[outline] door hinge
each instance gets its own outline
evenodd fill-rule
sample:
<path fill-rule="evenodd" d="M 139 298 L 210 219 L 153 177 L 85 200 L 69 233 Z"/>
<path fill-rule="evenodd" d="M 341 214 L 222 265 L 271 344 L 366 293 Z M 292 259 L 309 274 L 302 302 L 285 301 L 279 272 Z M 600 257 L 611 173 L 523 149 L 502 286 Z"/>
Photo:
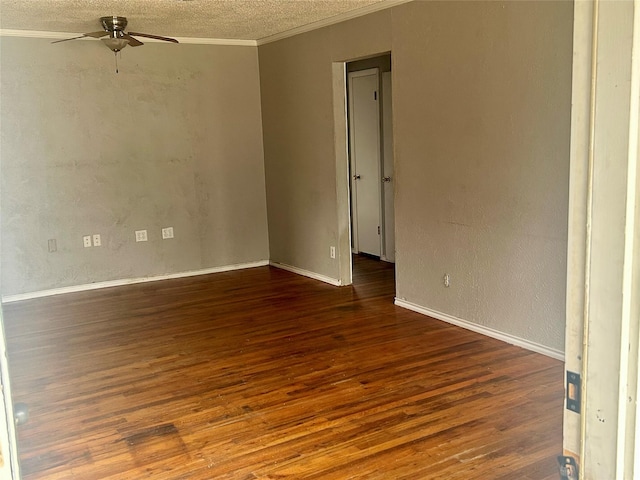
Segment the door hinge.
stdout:
<path fill-rule="evenodd" d="M 380 235 L 380 226 L 378 226 L 377 229 L 378 235 Z"/>
<path fill-rule="evenodd" d="M 377 91 L 374 91 L 374 100 L 377 100 Z"/>

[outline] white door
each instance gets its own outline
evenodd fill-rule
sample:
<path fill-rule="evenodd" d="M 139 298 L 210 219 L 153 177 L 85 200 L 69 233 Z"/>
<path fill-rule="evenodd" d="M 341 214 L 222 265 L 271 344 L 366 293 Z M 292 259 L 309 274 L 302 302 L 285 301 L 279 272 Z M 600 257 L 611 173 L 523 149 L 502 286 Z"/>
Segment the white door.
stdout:
<path fill-rule="evenodd" d="M 0 480 L 20 479 L 16 437 L 13 408 L 11 402 L 11 393 L 4 329 L 2 318 L 2 311 L 0 306 L 0 450 Z"/>
<path fill-rule="evenodd" d="M 379 75 L 378 68 L 349 73 L 349 105 L 350 145 L 352 184 L 352 209 L 353 245 L 355 253 L 362 252 L 377 256 L 381 256 L 381 177 L 380 154 L 380 121 L 378 95 Z"/>
<path fill-rule="evenodd" d="M 383 175 L 382 180 L 383 188 L 382 192 L 383 196 L 384 213 L 383 218 L 383 250 L 382 259 L 391 262 L 395 262 L 395 231 L 394 208 L 394 169 L 393 146 L 392 113 L 392 101 L 391 72 L 382 72 L 382 104 L 383 158 Z"/>

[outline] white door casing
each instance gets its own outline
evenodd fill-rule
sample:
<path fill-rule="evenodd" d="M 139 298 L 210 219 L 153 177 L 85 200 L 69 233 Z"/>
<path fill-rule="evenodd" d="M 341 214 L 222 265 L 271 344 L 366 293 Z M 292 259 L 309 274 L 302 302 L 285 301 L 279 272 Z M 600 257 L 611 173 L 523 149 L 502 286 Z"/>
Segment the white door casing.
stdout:
<path fill-rule="evenodd" d="M 0 480 L 19 479 L 20 475 L 13 407 L 11 401 L 11 391 L 5 338 L 1 306 L 0 308 L 0 406 L 0 454 Z"/>
<path fill-rule="evenodd" d="M 577 457 L 581 480 L 622 480 L 640 478 L 640 421 L 638 372 L 640 368 L 640 192 L 640 7 L 637 2 L 614 2 L 595 0 L 574 3 L 574 42 L 569 233 L 568 246 L 566 350 L 566 370 L 581 374 L 580 414 L 565 410 L 563 446 L 567 454 Z"/>

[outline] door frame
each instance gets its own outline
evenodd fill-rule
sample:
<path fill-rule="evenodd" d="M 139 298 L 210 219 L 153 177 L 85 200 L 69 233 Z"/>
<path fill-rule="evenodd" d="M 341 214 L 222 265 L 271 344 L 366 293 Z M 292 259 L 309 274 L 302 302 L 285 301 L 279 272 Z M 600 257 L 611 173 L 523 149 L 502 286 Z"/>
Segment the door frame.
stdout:
<path fill-rule="evenodd" d="M 336 242 L 337 246 L 336 258 L 338 262 L 338 280 L 340 285 L 351 285 L 353 281 L 351 237 L 351 201 L 348 141 L 347 96 L 347 63 L 354 61 L 390 54 L 393 60 L 393 55 L 391 51 L 384 51 L 362 57 L 333 62 L 332 67 L 333 119 L 334 129 L 334 146 L 336 181 L 336 189 L 337 223 L 338 229 Z M 394 217 L 397 217 L 396 201 L 397 195 L 397 184 L 394 184 Z M 395 261 L 396 271 L 400 266 L 397 255 Z M 392 132 L 395 133 L 395 123 L 392 119 Z M 394 163 L 396 158 L 394 142 Z M 393 66 L 391 70 L 393 84 Z M 393 102 L 393 89 L 392 91 L 392 104 Z"/>
<path fill-rule="evenodd" d="M 347 62 L 332 62 L 332 71 L 333 110 L 334 130 L 334 152 L 335 156 L 337 221 L 338 230 L 337 235 L 337 243 L 338 279 L 340 285 L 352 285 L 351 218 L 350 181 L 348 145 L 347 108 Z"/>
<path fill-rule="evenodd" d="M 0 479 L 21 479 L 18 450 L 15 420 L 12 399 L 12 392 L 11 388 L 3 318 L 2 313 L 2 307 L 0 304 L 0 452 L 2 460 L 0 463 Z"/>

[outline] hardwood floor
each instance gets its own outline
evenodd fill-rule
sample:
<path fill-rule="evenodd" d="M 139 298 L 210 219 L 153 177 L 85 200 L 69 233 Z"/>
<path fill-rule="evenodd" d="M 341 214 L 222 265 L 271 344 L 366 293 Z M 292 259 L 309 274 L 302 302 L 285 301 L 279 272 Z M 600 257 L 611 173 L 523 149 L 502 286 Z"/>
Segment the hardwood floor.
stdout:
<path fill-rule="evenodd" d="M 334 287 L 281 270 L 268 267 L 30 300 L 3 306 L 15 401 L 30 405 L 30 421 L 18 429 L 24 479 L 452 479 L 558 479 L 555 457 L 562 452 L 563 363 L 394 306 L 393 267 L 382 262 L 359 258 L 353 287 Z"/>

